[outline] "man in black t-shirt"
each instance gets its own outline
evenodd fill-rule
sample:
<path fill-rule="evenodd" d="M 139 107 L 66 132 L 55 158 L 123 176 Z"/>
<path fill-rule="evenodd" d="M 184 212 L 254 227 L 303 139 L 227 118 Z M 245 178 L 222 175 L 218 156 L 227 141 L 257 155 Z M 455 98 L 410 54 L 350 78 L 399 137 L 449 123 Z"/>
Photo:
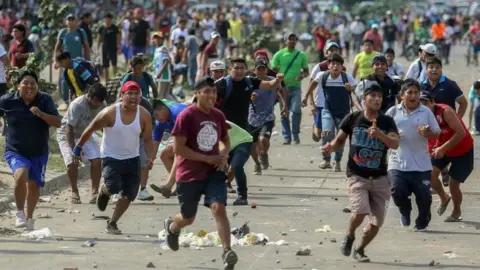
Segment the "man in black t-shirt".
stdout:
<path fill-rule="evenodd" d="M 91 18 L 91 14 L 88 12 L 84 14 L 83 14 L 81 18 L 82 21 L 81 22 L 79 26 L 79 27 L 85 31 L 87 38 L 88 43 L 91 49 L 93 45 L 93 38 L 92 33 L 90 29 Z"/>
<path fill-rule="evenodd" d="M 132 58 L 138 54 L 145 54 L 149 43 L 150 35 L 150 26 L 148 22 L 143 19 L 143 10 L 140 8 L 135 8 L 134 11 L 134 19 L 131 23 L 129 28 L 128 41 L 128 46 L 130 46 L 131 54 Z"/>
<path fill-rule="evenodd" d="M 220 51 L 219 49 L 220 55 L 220 59 L 224 59 L 225 55 L 225 51 L 228 45 L 228 30 L 230 29 L 230 25 L 229 22 L 225 19 L 225 15 L 226 14 L 222 13 L 218 16 L 218 19 L 216 23 L 216 30 L 220 35 Z"/>
<path fill-rule="evenodd" d="M 121 34 L 117 26 L 112 23 L 113 15 L 110 13 L 106 13 L 104 20 L 104 25 L 101 26 L 98 33 L 97 46 L 97 52 L 100 52 L 100 46 L 101 48 L 102 61 L 104 76 L 106 81 L 108 81 L 109 76 L 109 69 L 110 64 L 112 65 L 114 74 L 117 74 L 117 56 L 121 50 Z"/>
<path fill-rule="evenodd" d="M 396 25 L 393 22 L 391 18 L 386 18 L 386 23 L 383 27 L 383 50 L 391 49 L 395 49 L 395 41 L 397 37 L 398 29 Z"/>
<path fill-rule="evenodd" d="M 324 144 L 323 151 L 330 153 L 340 149 L 349 137 L 350 145 L 349 156 L 347 165 L 348 187 L 349 196 L 352 206 L 352 214 L 341 249 L 343 255 L 350 256 L 355 238 L 355 231 L 362 223 L 365 217 L 369 216 L 370 221 L 359 244 L 354 250 L 354 259 L 363 262 L 369 262 L 369 258 L 365 254 L 364 249 L 375 237 L 384 221 L 387 206 L 389 202 L 391 185 L 387 175 L 387 155 L 388 149 L 397 149 L 399 145 L 399 138 L 398 131 L 393 118 L 380 113 L 383 96 L 383 90 L 377 85 L 372 85 L 363 91 L 363 99 L 365 106 L 365 110 L 351 113 L 345 117 L 340 125 L 340 129 L 336 138 L 330 143 Z"/>

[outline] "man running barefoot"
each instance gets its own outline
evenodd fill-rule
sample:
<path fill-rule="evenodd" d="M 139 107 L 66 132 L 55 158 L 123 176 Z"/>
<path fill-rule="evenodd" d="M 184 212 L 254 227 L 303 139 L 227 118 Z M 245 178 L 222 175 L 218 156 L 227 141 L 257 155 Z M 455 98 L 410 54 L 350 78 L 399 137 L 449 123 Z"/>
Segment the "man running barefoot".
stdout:
<path fill-rule="evenodd" d="M 91 86 L 86 94 L 79 97 L 72 101 L 65 115 L 62 120 L 62 126 L 57 132 L 57 140 L 67 169 L 67 173 L 72 189 L 71 204 L 80 204 L 81 202 L 77 184 L 78 172 L 78 162 L 74 162 L 74 158 L 72 151 L 76 143 L 84 131 L 97 115 L 101 111 L 106 107 L 104 101 L 107 96 L 107 90 L 102 84 L 98 83 Z M 83 162 L 90 161 L 90 166 L 91 190 L 92 196 L 89 202 L 93 204 L 96 200 L 101 176 L 101 164 L 99 143 L 97 135 L 93 135 L 84 145 L 81 158 Z"/>
<path fill-rule="evenodd" d="M 429 141 L 429 149 L 431 153 L 433 167 L 431 184 L 433 188 L 440 197 L 441 202 L 436 212 L 441 216 L 445 211 L 451 199 L 453 202 L 453 209 L 450 215 L 443 221 L 448 222 L 457 222 L 462 220 L 462 213 L 461 209 L 462 197 L 462 193 L 460 189 L 460 184 L 464 183 L 473 170 L 474 166 L 474 140 L 460 117 L 450 106 L 443 104 L 436 104 L 432 96 L 426 92 L 422 92 L 420 99 L 423 104 L 432 110 L 437 120 L 441 130 L 438 139 Z M 439 179 L 439 174 L 448 164 L 452 164 L 448 172 L 450 179 L 449 187 L 451 196 L 447 196 Z"/>
<path fill-rule="evenodd" d="M 370 219 L 360 243 L 354 250 L 354 258 L 361 262 L 369 262 L 370 260 L 365 253 L 364 248 L 374 239 L 383 223 L 390 198 L 390 182 L 387 176 L 387 164 L 386 160 L 388 149 L 397 149 L 399 145 L 398 130 L 392 118 L 379 113 L 382 103 L 383 95 L 381 87 L 375 84 L 364 90 L 365 110 L 351 113 L 347 115 L 340 125 L 339 133 L 333 141 L 323 146 L 323 151 L 330 153 L 342 147 L 349 136 L 350 148 L 347 169 L 349 196 L 352 206 L 352 213 L 341 249 L 343 255 L 350 256 L 355 238 L 355 231 L 363 222 L 364 218 L 368 215 Z"/>
<path fill-rule="evenodd" d="M 214 108 L 217 98 L 217 92 L 215 84 L 212 78 L 207 77 L 196 82 L 195 89 L 195 95 L 198 102 L 184 110 L 178 117 L 172 133 L 174 137 L 174 149 L 178 163 L 176 174 L 178 198 L 180 203 L 180 213 L 173 218 L 165 219 L 165 229 L 167 233 L 167 243 L 171 250 L 175 251 L 179 250 L 179 234 L 181 229 L 193 223 L 196 216 L 201 195 L 204 195 L 204 205 L 210 208 L 216 221 L 218 233 L 220 237 L 224 251 L 222 257 L 225 270 L 233 269 L 238 260 L 236 253 L 231 249 L 230 240 L 230 226 L 226 211 L 227 192 L 225 182 L 226 178 L 225 171 L 230 148 L 230 144 L 225 116 L 218 109 Z"/>
<path fill-rule="evenodd" d="M 139 146 L 140 144 L 140 135 L 144 138 L 145 151 L 147 154 L 147 167 L 151 169 L 154 154 L 152 150 L 152 122 L 150 114 L 147 110 L 140 106 L 141 90 L 140 86 L 136 82 L 130 81 L 122 85 L 121 92 L 122 102 L 108 107 L 100 112 L 99 114 L 87 128 L 82 135 L 73 150 L 73 154 L 79 159 L 84 145 L 91 137 L 95 131 L 103 129 L 103 137 L 101 147 L 101 156 L 103 160 L 103 171 L 104 183 L 100 189 L 97 201 L 97 206 L 100 211 L 105 211 L 111 195 L 121 193 L 122 197 L 117 203 L 111 219 L 107 221 L 106 233 L 119 235 L 121 232 L 117 226 L 117 222 L 128 208 L 131 202 L 136 198 L 139 188 L 141 175 Z"/>

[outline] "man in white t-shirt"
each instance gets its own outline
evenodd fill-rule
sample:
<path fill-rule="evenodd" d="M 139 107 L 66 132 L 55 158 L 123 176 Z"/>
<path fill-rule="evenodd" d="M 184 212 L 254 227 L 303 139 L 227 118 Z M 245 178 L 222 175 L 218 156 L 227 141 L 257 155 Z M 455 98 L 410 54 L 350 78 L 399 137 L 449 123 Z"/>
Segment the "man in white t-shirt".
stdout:
<path fill-rule="evenodd" d="M 182 37 L 186 38 L 188 35 L 188 28 L 187 30 L 186 25 L 187 21 L 184 19 L 180 19 L 179 22 L 179 27 L 174 29 L 171 34 L 171 39 L 170 39 L 172 48 L 176 43 L 177 43 L 180 37 Z"/>
<path fill-rule="evenodd" d="M 351 93 L 355 90 L 356 82 L 352 75 L 342 71 L 344 60 L 339 54 L 335 53 L 328 56 L 329 66 L 329 70 L 324 72 L 319 72 L 313 81 L 311 81 L 307 92 L 302 102 L 302 106 L 306 106 L 309 95 L 316 89 L 315 104 L 320 104 L 324 103 L 324 107 L 321 111 L 321 117 L 316 121 L 321 121 L 322 132 L 321 133 L 322 145 L 324 145 L 332 140 L 336 135 L 340 124 L 343 119 L 351 110 Z M 340 165 L 343 153 L 343 147 L 335 153 L 335 172 L 341 171 Z M 328 169 L 332 168 L 331 163 L 331 155 L 324 153 L 323 157 L 324 161 L 319 167 L 323 169 Z"/>
<path fill-rule="evenodd" d="M 384 54 L 386 58 L 387 62 L 388 69 L 386 72 L 387 75 L 391 77 L 397 76 L 401 78 L 405 77 L 405 72 L 403 66 L 397 62 L 394 61 L 395 57 L 395 53 L 394 49 L 390 48 L 389 48 L 385 50 Z"/>
<path fill-rule="evenodd" d="M 425 63 L 427 62 L 428 58 L 433 57 L 436 55 L 437 49 L 435 45 L 431 43 L 427 43 L 429 44 L 422 45 L 420 46 L 421 54 L 420 52 L 420 57 L 411 64 L 405 76 L 405 79 L 411 78 L 416 80 L 420 83 L 424 81 L 427 78 L 426 73 L 426 67 Z"/>
<path fill-rule="evenodd" d="M 216 22 L 212 19 L 210 14 L 206 13 L 205 18 L 200 22 L 200 26 L 201 26 L 203 30 L 202 35 L 204 41 L 209 41 L 212 33 L 215 30 L 216 26 Z"/>

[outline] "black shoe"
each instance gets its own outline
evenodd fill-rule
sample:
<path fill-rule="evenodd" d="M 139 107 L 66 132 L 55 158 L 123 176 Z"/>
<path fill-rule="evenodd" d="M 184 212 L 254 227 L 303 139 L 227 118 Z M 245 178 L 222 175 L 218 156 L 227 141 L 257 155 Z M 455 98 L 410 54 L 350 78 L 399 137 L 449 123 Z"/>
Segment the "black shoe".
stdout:
<path fill-rule="evenodd" d="M 364 253 L 364 250 L 362 250 L 354 249 L 354 251 L 353 256 L 356 261 L 365 263 L 370 262 L 370 260 L 368 256 Z"/>
<path fill-rule="evenodd" d="M 349 235 L 345 235 L 344 239 L 341 245 L 341 253 L 345 256 L 350 256 L 351 254 L 353 243 L 355 239 L 353 236 L 353 238 L 348 236 Z"/>
<path fill-rule="evenodd" d="M 300 144 L 300 139 L 298 138 L 294 138 L 294 142 L 296 145 Z"/>
<path fill-rule="evenodd" d="M 167 218 L 164 222 L 165 230 L 167 233 L 167 243 L 169 247 L 172 251 L 178 251 L 179 249 L 179 233 L 177 233 L 171 232 L 170 227 L 170 226 L 173 222 L 174 221 L 170 218 Z"/>
<path fill-rule="evenodd" d="M 238 261 L 238 257 L 236 253 L 232 250 L 230 249 L 226 249 L 228 250 L 225 250 L 222 256 L 222 257 L 224 264 L 224 270 L 233 270 L 235 265 Z"/>
<path fill-rule="evenodd" d="M 107 226 L 105 230 L 108 234 L 116 235 L 120 235 L 122 234 L 121 230 L 118 229 L 116 222 L 115 222 L 108 220 L 107 222 Z"/>
<path fill-rule="evenodd" d="M 110 197 L 111 196 L 104 193 L 104 189 L 106 189 L 105 185 L 103 185 L 100 189 L 100 191 L 97 197 L 97 202 L 96 200 L 97 207 L 100 211 L 104 212 L 108 204 Z"/>
<path fill-rule="evenodd" d="M 246 197 L 242 196 L 239 196 L 233 203 L 234 206 L 244 206 L 248 205 L 248 201 Z"/>

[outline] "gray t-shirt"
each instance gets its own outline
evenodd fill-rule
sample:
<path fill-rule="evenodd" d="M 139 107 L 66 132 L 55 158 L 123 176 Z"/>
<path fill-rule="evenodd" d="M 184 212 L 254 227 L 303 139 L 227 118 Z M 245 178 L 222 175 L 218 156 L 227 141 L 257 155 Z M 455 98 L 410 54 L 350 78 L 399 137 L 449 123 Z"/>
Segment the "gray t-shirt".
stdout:
<path fill-rule="evenodd" d="M 62 120 L 61 132 L 65 132 L 65 128 L 67 124 L 73 127 L 74 134 L 74 138 L 80 138 L 82 134 L 87 127 L 93 120 L 101 110 L 102 110 L 106 107 L 106 103 L 95 109 L 91 108 L 88 103 L 88 99 L 86 95 L 83 95 L 73 100 L 68 109 Z"/>
<path fill-rule="evenodd" d="M 190 36 L 187 36 L 186 41 L 185 43 L 188 51 L 188 58 L 189 60 L 193 60 L 196 59 L 196 55 L 198 54 L 199 45 L 198 45 L 196 36 L 192 35 L 188 35 Z"/>

